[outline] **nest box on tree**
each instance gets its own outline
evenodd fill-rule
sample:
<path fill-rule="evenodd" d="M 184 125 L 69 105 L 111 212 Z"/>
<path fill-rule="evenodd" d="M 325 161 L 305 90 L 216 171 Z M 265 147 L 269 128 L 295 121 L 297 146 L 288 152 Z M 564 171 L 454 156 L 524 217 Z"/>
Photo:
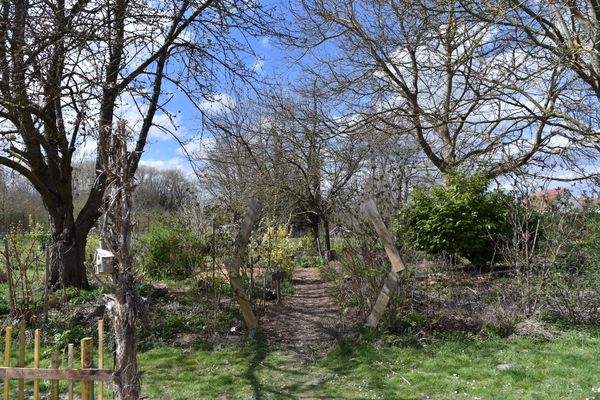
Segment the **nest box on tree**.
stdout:
<path fill-rule="evenodd" d="M 114 269 L 114 254 L 109 251 L 100 248 L 96 250 L 96 254 L 95 271 L 96 275 L 104 275 L 113 273 Z"/>

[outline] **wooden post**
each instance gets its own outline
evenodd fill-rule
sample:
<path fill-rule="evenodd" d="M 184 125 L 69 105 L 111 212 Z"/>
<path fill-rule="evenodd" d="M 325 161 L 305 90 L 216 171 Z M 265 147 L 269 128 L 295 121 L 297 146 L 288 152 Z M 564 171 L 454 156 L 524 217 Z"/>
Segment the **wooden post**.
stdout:
<path fill-rule="evenodd" d="M 45 256 L 45 266 L 44 293 L 43 308 L 44 322 L 45 324 L 48 320 L 49 297 L 49 289 L 48 285 L 49 273 L 50 269 L 49 268 L 49 261 L 50 263 L 49 256 L 50 258 L 49 251 L 49 245 L 50 244 L 46 243 Z"/>
<path fill-rule="evenodd" d="M 276 281 L 276 301 L 278 305 L 280 302 L 280 281 L 278 278 Z"/>
<path fill-rule="evenodd" d="M 36 328 L 34 336 L 34 368 L 40 368 L 40 351 L 41 345 L 40 347 L 41 342 L 40 337 L 40 330 Z M 34 383 L 34 393 L 33 391 L 34 400 L 39 400 L 39 380 L 35 378 Z"/>
<path fill-rule="evenodd" d="M 81 340 L 81 368 L 91 368 L 92 339 L 93 338 L 88 337 Z M 88 380 L 81 380 L 81 400 L 92 400 L 92 382 Z"/>
<path fill-rule="evenodd" d="M 9 292 L 9 307 L 11 315 L 14 315 L 16 306 L 15 303 L 13 283 L 12 270 L 11 262 L 10 257 L 8 240 L 5 235 L 4 242 L 5 254 L 7 274 L 7 280 Z"/>
<path fill-rule="evenodd" d="M 102 319 L 98 321 L 98 368 L 103 369 L 104 367 L 104 322 Z M 98 400 L 103 400 L 103 382 L 99 382 L 98 391 Z"/>
<path fill-rule="evenodd" d="M 50 383 L 51 389 L 50 396 L 50 400 L 59 400 L 59 381 L 57 380 L 51 380 Z M 59 355 L 57 352 L 53 352 L 51 356 L 51 368 L 54 369 L 58 369 L 59 367 Z"/>
<path fill-rule="evenodd" d="M 26 321 L 23 319 L 20 324 L 19 335 L 19 352 L 18 367 L 22 368 L 25 367 L 25 362 L 26 340 Z M 18 400 L 24 400 L 25 383 L 23 379 L 19 379 L 18 384 Z"/>
<path fill-rule="evenodd" d="M 398 273 L 406 268 L 395 245 L 394 238 L 386 226 L 377 209 L 375 202 L 371 199 L 363 205 L 363 209 L 376 231 L 380 239 L 384 246 L 387 255 L 391 263 L 392 267 L 387 277 L 370 314 L 365 325 L 373 328 L 377 326 L 392 295 L 398 286 L 399 278 Z"/>
<path fill-rule="evenodd" d="M 216 272 L 216 242 L 217 244 L 216 237 L 216 224 L 213 220 L 213 224 L 212 229 L 213 229 L 212 246 L 212 287 L 213 293 L 215 296 L 217 292 L 216 287 L 215 270 Z"/>
<path fill-rule="evenodd" d="M 257 201 L 252 201 L 247 208 L 245 217 L 240 226 L 240 229 L 234 243 L 235 248 L 233 257 L 226 263 L 228 271 L 230 284 L 235 298 L 239 305 L 250 336 L 254 336 L 258 325 L 258 321 L 244 287 L 240 274 L 240 270 L 247 257 L 247 248 L 252 230 L 261 208 L 261 204 Z"/>
<path fill-rule="evenodd" d="M 8 326 L 6 329 L 5 346 L 5 367 L 10 367 L 11 350 L 12 332 L 12 326 Z M 9 400 L 9 379 L 4 377 L 4 400 Z"/>
<path fill-rule="evenodd" d="M 68 344 L 68 368 L 73 369 L 74 367 L 74 344 Z M 73 389 L 74 383 L 72 379 L 70 379 L 68 385 L 68 400 L 73 400 L 74 398 L 74 394 Z"/>

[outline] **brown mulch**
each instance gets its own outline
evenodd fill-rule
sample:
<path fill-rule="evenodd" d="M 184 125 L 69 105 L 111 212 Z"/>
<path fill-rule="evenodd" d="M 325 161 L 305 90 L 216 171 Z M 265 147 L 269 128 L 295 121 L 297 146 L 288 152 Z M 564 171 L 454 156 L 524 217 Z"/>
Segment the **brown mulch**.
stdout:
<path fill-rule="evenodd" d="M 331 283 L 323 281 L 317 268 L 302 268 L 296 270 L 293 275 L 292 282 L 296 290 L 294 294 L 283 297 L 281 304 L 273 304 L 260 319 L 261 328 L 269 342 L 282 345 L 288 348 L 299 350 L 329 345 L 337 339 L 344 328 L 342 313 L 333 296 L 333 287 Z"/>

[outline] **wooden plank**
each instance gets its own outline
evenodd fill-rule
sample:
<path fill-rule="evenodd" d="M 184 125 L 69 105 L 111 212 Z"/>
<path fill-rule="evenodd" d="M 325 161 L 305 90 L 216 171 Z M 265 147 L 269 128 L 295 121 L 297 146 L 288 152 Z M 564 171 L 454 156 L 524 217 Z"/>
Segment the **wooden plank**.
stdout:
<path fill-rule="evenodd" d="M 393 271 L 389 271 L 389 272 L 378 295 L 377 299 L 366 322 L 366 326 L 376 328 L 385 311 L 388 303 L 396 289 L 400 279 L 398 274 Z"/>
<path fill-rule="evenodd" d="M 377 327 L 391 297 L 398 286 L 399 278 L 398 273 L 406 269 L 406 267 L 396 247 L 394 239 L 392 235 L 386 226 L 377 209 L 375 202 L 371 199 L 363 205 L 363 210 L 372 224 L 380 239 L 384 246 L 384 248 L 392 266 L 391 270 L 388 274 L 380 291 L 377 299 L 366 322 L 366 326 L 373 327 Z"/>
<path fill-rule="evenodd" d="M 98 368 L 103 370 L 104 366 L 104 322 L 101 318 L 98 322 Z M 103 400 L 103 382 L 99 382 L 98 387 L 98 400 Z"/>
<path fill-rule="evenodd" d="M 92 340 L 92 338 L 88 337 L 81 340 L 81 369 L 87 369 L 91 367 Z M 92 400 L 92 382 L 89 380 L 81 380 L 81 400 Z"/>
<path fill-rule="evenodd" d="M 41 339 L 40 338 L 40 330 L 36 328 L 34 336 L 34 368 L 39 368 L 40 366 Z M 39 400 L 39 380 L 35 378 L 34 383 L 34 400 Z"/>
<path fill-rule="evenodd" d="M 14 379 L 19 379 L 32 380 L 36 379 L 53 380 L 77 380 L 100 381 L 111 382 L 113 379 L 113 370 L 107 369 L 88 368 L 84 369 L 73 368 L 57 369 L 31 368 L 5 367 L 0 367 L 0 377 Z"/>
<path fill-rule="evenodd" d="M 12 338 L 12 326 L 8 326 L 6 329 L 5 346 L 5 367 L 9 367 L 10 365 L 11 346 Z M 4 380 L 4 397 L 3 395 L 4 400 L 9 400 L 9 380 L 7 376 Z"/>
<path fill-rule="evenodd" d="M 247 257 L 247 249 L 253 227 L 262 207 L 259 201 L 252 201 L 247 208 L 245 216 L 242 222 L 234 243 L 234 255 L 225 263 L 228 270 L 230 284 L 235 298 L 239 305 L 248 330 L 251 337 L 255 334 L 258 324 L 258 320 L 254 312 L 240 275 L 240 270 Z"/>
<path fill-rule="evenodd" d="M 68 365 L 67 365 L 69 369 L 74 369 L 74 344 L 68 344 Z M 69 380 L 68 385 L 68 400 L 73 400 L 74 398 L 74 392 L 73 387 L 74 385 L 73 380 Z"/>
<path fill-rule="evenodd" d="M 57 379 L 52 379 L 50 383 L 51 389 L 50 396 L 50 400 L 59 400 L 59 380 Z M 53 352 L 51 356 L 51 368 L 54 370 L 58 370 L 59 366 L 59 356 L 57 352 Z"/>
<path fill-rule="evenodd" d="M 19 352 L 18 367 L 25 367 L 25 362 L 26 340 L 26 321 L 22 320 L 20 324 L 18 341 L 19 339 Z M 18 400 L 24 400 L 25 384 L 24 379 L 19 379 L 18 384 Z"/>
<path fill-rule="evenodd" d="M 406 267 L 399 253 L 395 244 L 395 241 L 391 233 L 388 229 L 379 213 L 375 203 L 372 199 L 363 204 L 363 209 L 372 224 L 380 239 L 383 245 L 392 267 L 392 271 L 396 273 L 403 271 Z"/>

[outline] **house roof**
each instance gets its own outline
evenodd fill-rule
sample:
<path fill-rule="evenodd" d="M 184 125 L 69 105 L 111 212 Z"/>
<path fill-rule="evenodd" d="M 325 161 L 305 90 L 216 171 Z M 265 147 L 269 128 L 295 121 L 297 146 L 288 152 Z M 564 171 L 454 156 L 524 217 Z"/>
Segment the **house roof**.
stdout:
<path fill-rule="evenodd" d="M 529 197 L 533 199 L 539 199 L 548 202 L 554 201 L 558 199 L 561 195 L 566 194 L 571 194 L 568 190 L 564 188 L 556 188 L 558 189 L 545 190 L 531 194 Z"/>
<path fill-rule="evenodd" d="M 591 207 L 600 205 L 600 199 L 598 198 L 594 198 L 586 197 L 582 196 L 577 198 L 577 201 L 581 204 L 586 207 Z"/>
<path fill-rule="evenodd" d="M 568 189 L 558 187 L 560 188 L 545 190 L 533 193 L 529 195 L 526 201 L 530 206 L 532 206 L 539 211 L 543 211 L 553 204 L 560 200 L 563 200 L 568 198 L 576 201 Z"/>

